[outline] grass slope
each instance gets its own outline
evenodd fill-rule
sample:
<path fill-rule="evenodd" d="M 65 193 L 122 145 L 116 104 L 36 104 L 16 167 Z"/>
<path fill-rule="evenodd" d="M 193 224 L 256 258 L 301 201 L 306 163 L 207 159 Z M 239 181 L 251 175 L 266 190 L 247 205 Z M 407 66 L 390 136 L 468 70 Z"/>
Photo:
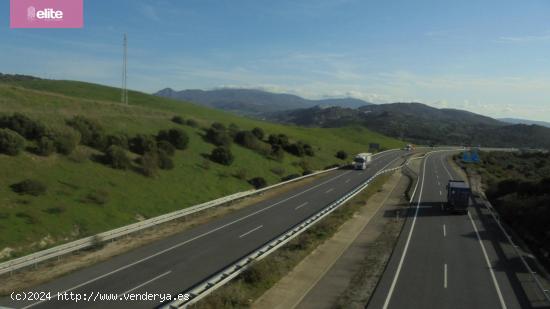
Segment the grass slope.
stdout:
<path fill-rule="evenodd" d="M 0 82 L 0 113 L 20 112 L 51 127 L 65 127 L 65 120 L 75 115 L 84 115 L 99 122 L 108 133 L 123 133 L 134 135 L 139 133 L 156 134 L 160 129 L 183 128 L 190 137 L 189 149 L 177 152 L 174 158 L 175 169 L 161 172 L 156 178 L 148 178 L 133 171 L 116 170 L 87 159 L 78 158 L 78 154 L 93 151 L 81 145 L 76 153 L 68 157 L 57 154 L 42 158 L 26 151 L 15 158 L 0 154 L 0 250 L 8 247 L 15 249 L 14 256 L 78 238 L 186 207 L 232 193 L 253 188 L 245 181 L 232 175 L 244 170 L 248 179 L 258 176 L 264 177 L 271 184 L 278 182 L 281 178 L 270 170 L 275 168 L 284 169 L 285 175 L 303 172 L 297 163 L 305 159 L 312 169 L 319 169 L 342 161 L 333 156 L 339 150 L 344 150 L 351 154 L 365 151 L 371 142 L 380 143 L 383 148 L 402 147 L 402 142 L 356 127 L 334 129 L 308 128 L 280 125 L 249 119 L 188 103 L 161 98 L 133 91 L 129 93 L 130 106 L 124 106 L 119 103 L 120 91 L 115 88 L 74 81 L 25 80 Z M 202 129 L 174 124 L 170 119 L 176 114 L 188 119 L 195 119 L 203 128 L 215 121 L 228 125 L 233 122 L 242 129 L 263 128 L 267 134 L 284 133 L 294 140 L 302 140 L 311 144 L 316 152 L 315 157 L 299 158 L 286 153 L 283 162 L 269 160 L 257 153 L 234 144 L 232 150 L 236 161 L 228 167 L 211 162 L 207 165 L 202 154 L 208 154 L 215 147 L 201 139 Z M 37 179 L 48 186 L 47 194 L 36 197 L 19 195 L 11 191 L 10 185 L 27 178 Z M 89 196 L 105 196 L 107 203 L 101 204 L 91 202 Z"/>

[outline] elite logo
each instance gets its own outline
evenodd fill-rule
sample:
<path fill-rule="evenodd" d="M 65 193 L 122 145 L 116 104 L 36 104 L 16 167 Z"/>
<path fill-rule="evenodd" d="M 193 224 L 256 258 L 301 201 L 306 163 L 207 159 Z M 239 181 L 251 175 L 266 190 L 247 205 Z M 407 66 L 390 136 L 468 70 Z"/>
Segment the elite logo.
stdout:
<path fill-rule="evenodd" d="M 10 0 L 10 28 L 79 28 L 83 27 L 83 0 Z"/>

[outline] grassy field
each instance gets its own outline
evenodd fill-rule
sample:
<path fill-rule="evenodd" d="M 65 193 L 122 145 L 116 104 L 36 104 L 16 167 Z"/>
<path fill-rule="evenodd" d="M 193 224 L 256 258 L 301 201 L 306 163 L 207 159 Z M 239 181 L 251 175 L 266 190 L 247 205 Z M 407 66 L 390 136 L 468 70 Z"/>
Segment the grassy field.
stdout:
<path fill-rule="evenodd" d="M 386 149 L 402 147 L 402 142 L 369 131 L 360 127 L 350 127 L 335 129 L 307 128 L 279 125 L 241 117 L 192 104 L 157 97 L 133 91 L 129 93 L 129 107 L 119 104 L 120 91 L 115 88 L 81 82 L 40 80 L 4 81 L 0 83 L 0 114 L 22 113 L 53 128 L 66 127 L 65 121 L 76 115 L 83 115 L 98 122 L 108 133 L 143 134 L 156 134 L 159 130 L 177 127 L 184 129 L 190 138 L 188 149 L 176 152 L 173 170 L 162 171 L 153 179 L 130 170 L 116 170 L 89 159 L 89 154 L 96 151 L 80 145 L 74 154 L 67 156 L 56 154 L 44 158 L 26 151 L 16 157 L 0 154 L 0 251 L 6 255 L 8 247 L 13 249 L 12 257 L 172 211 L 232 193 L 253 188 L 246 180 L 258 176 L 265 178 L 269 185 L 278 182 L 282 178 L 271 170 L 276 168 L 288 175 L 303 172 L 298 162 L 305 161 L 313 169 L 321 169 L 329 165 L 344 162 L 334 157 L 337 151 L 344 150 L 351 154 L 366 151 L 369 143 L 376 142 Z M 232 166 L 224 166 L 209 161 L 204 157 L 215 147 L 202 139 L 203 129 L 216 121 L 227 125 L 234 123 L 242 129 L 262 128 L 267 134 L 282 133 L 296 141 L 301 140 L 312 145 L 316 156 L 300 158 L 286 153 L 282 161 L 269 160 L 256 152 L 233 144 L 230 149 L 236 157 Z M 28 178 L 35 179 L 45 183 L 48 189 L 45 195 L 35 197 L 13 193 L 10 185 Z M 170 119 L 176 115 L 197 121 L 201 127 L 196 128 L 175 124 Z M 98 195 L 105 203 L 93 202 Z M 245 173 L 246 179 L 234 175 Z"/>

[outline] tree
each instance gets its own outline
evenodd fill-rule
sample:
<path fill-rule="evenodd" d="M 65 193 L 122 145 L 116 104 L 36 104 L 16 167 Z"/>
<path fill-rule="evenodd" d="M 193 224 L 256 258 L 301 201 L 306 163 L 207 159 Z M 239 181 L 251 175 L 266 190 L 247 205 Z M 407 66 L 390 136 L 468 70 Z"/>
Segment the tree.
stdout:
<path fill-rule="evenodd" d="M 252 132 L 259 140 L 263 140 L 265 134 L 264 133 L 263 129 L 262 129 L 258 127 L 257 127 L 253 129 Z"/>
<path fill-rule="evenodd" d="M 231 143 L 231 138 L 228 133 L 224 130 L 219 130 L 213 127 L 207 129 L 205 137 L 206 140 L 211 143 L 217 146 L 221 146 L 228 147 Z"/>
<path fill-rule="evenodd" d="M 13 156 L 18 155 L 22 150 L 25 144 L 24 138 L 16 132 L 9 129 L 0 129 L 0 153 L 2 153 Z"/>
<path fill-rule="evenodd" d="M 216 147 L 211 153 L 210 158 L 211 160 L 220 164 L 227 165 L 231 165 L 234 160 L 234 157 L 231 152 L 228 148 L 220 147 Z"/>
<path fill-rule="evenodd" d="M 56 147 L 55 142 L 54 140 L 47 136 L 43 136 L 37 141 L 36 153 L 43 156 L 48 156 L 54 152 L 56 151 Z"/>
<path fill-rule="evenodd" d="M 111 145 L 107 150 L 104 157 L 105 163 L 111 166 L 112 168 L 124 170 L 128 169 L 131 165 L 130 159 L 128 157 L 124 148 L 120 147 L 121 146 Z"/>
<path fill-rule="evenodd" d="M 348 157 L 348 153 L 342 150 L 341 150 L 336 153 L 336 157 L 342 160 L 346 160 Z"/>
<path fill-rule="evenodd" d="M 248 131 L 241 131 L 236 134 L 235 138 L 235 142 L 240 145 L 250 149 L 259 149 L 259 146 L 260 142 L 257 138 L 252 132 Z"/>

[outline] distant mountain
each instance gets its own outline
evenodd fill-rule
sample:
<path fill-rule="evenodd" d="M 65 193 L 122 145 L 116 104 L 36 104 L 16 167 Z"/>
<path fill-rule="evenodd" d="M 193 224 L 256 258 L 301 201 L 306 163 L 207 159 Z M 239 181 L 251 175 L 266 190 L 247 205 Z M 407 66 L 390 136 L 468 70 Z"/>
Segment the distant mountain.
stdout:
<path fill-rule="evenodd" d="M 170 88 L 166 88 L 154 94 L 158 96 L 192 102 L 198 104 L 224 110 L 243 115 L 259 116 L 265 113 L 269 113 L 295 109 L 308 108 L 315 106 L 336 106 L 354 108 L 372 104 L 365 101 L 353 98 L 342 98 L 313 100 L 305 99 L 296 95 L 273 93 L 265 91 L 252 89 L 240 89 L 226 88 L 211 90 L 190 90 L 176 91 Z"/>
<path fill-rule="evenodd" d="M 550 122 L 538 121 L 528 120 L 524 119 L 512 118 L 500 118 L 499 120 L 507 123 L 514 124 L 536 125 L 542 126 L 550 128 Z"/>
<path fill-rule="evenodd" d="M 324 108 L 318 107 L 273 113 L 266 116 L 267 119 L 277 122 L 288 123 L 305 126 L 338 127 L 353 124 L 358 124 L 383 134 L 422 144 L 453 144 L 478 145 L 504 147 L 550 148 L 550 129 L 542 126 L 517 124 L 513 125 L 488 117 L 466 111 L 453 109 L 438 109 L 419 103 L 392 103 L 366 106 L 354 109 L 336 107 Z"/>

